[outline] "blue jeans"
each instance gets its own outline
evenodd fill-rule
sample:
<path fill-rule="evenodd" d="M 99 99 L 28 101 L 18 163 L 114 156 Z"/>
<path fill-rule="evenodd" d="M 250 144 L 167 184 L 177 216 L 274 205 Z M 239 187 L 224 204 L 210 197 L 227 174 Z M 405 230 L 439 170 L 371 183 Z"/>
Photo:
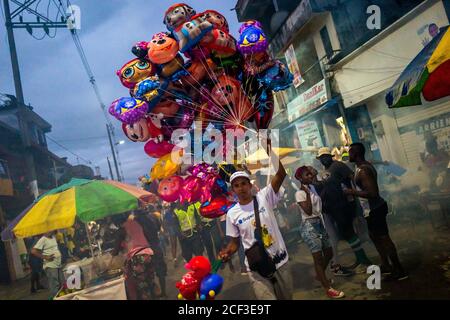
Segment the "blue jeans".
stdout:
<path fill-rule="evenodd" d="M 312 253 L 320 252 L 327 248 L 331 247 L 328 235 L 322 222 L 321 218 L 317 217 L 319 218 L 314 218 L 306 219 L 301 223 L 300 229 L 301 235 L 304 241 Z"/>

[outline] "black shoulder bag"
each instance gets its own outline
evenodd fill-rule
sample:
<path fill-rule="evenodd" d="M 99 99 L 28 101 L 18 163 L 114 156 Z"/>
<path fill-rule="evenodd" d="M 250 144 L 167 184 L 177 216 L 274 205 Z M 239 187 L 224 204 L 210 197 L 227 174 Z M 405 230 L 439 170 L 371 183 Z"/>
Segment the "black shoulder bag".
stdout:
<path fill-rule="evenodd" d="M 253 198 L 256 226 L 255 234 L 256 238 L 256 242 L 248 249 L 245 252 L 249 266 L 250 270 L 259 273 L 263 277 L 268 279 L 272 279 L 274 274 L 276 271 L 276 266 L 272 259 L 266 250 L 263 243 L 261 223 L 259 213 L 259 207 L 258 202 L 256 197 Z"/>

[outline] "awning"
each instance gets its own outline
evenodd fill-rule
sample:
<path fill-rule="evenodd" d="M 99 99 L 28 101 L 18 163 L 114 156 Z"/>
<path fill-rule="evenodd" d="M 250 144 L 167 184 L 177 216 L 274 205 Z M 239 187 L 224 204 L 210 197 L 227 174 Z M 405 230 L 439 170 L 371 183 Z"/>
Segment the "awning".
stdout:
<path fill-rule="evenodd" d="M 250 155 L 245 159 L 247 163 L 255 163 L 259 161 L 263 161 L 269 159 L 269 157 L 267 153 L 264 149 L 261 148 L 254 153 Z M 298 151 L 298 149 L 294 148 L 273 148 L 273 150 L 277 155 L 278 157 L 282 157 L 293 152 Z"/>
<path fill-rule="evenodd" d="M 282 129 L 282 131 L 285 131 L 293 127 L 299 121 L 303 120 L 316 114 L 319 112 L 324 111 L 324 110 L 333 106 L 337 104 L 338 102 L 338 97 L 336 97 L 331 99 L 326 102 L 321 106 L 314 110 L 300 117 L 295 120 L 288 126 Z"/>
<path fill-rule="evenodd" d="M 385 99 L 389 108 L 396 108 L 408 106 L 419 105 L 423 104 L 423 99 L 426 101 L 434 101 L 450 95 L 450 31 L 449 26 L 440 29 L 439 33 L 427 44 L 405 69 L 386 94 Z"/>

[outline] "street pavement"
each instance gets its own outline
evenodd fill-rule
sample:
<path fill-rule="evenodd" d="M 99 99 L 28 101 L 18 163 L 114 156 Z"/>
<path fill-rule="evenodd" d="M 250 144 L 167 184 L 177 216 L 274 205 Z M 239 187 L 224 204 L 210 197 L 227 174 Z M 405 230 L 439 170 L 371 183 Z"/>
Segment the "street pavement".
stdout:
<path fill-rule="evenodd" d="M 410 275 L 409 279 L 397 282 L 381 282 L 381 289 L 368 290 L 367 285 L 368 274 L 360 274 L 349 277 L 334 277 L 334 287 L 345 292 L 347 300 L 413 299 L 450 299 L 450 236 L 449 229 L 442 227 L 437 229 L 433 228 L 428 218 L 418 214 L 410 217 L 388 216 L 392 237 L 397 246 L 399 255 L 402 262 Z M 294 299 L 301 300 L 323 300 L 328 299 L 320 285 L 315 279 L 312 257 L 303 243 L 300 243 L 290 250 L 290 266 L 294 282 Z M 223 291 L 217 296 L 217 300 L 251 300 L 255 299 L 248 277 L 240 273 L 239 261 L 237 255 L 233 260 L 236 272 L 231 272 L 228 266 L 218 271 L 225 279 Z M 48 291 L 44 290 L 34 294 L 29 293 L 29 277 L 16 282 L 10 286 L 0 285 L 0 300 L 16 300 L 20 299 L 41 300 L 48 299 Z M 186 272 L 181 261 L 176 268 L 172 261 L 168 261 L 168 268 L 167 287 L 168 299 L 177 299 L 175 284 Z M 354 262 L 352 252 L 345 243 L 341 242 L 340 247 L 344 264 L 350 265 Z M 379 259 L 373 245 L 369 242 L 365 242 L 364 246 L 369 257 L 374 263 L 378 263 Z"/>

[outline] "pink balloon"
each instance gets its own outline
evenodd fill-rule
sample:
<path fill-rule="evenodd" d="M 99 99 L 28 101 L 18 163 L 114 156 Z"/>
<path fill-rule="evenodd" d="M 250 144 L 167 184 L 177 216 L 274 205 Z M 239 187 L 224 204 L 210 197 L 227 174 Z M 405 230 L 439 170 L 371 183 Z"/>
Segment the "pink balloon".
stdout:
<path fill-rule="evenodd" d="M 201 179 L 197 177 L 192 176 L 188 176 L 184 181 L 184 183 L 180 191 L 180 202 L 184 202 L 185 201 L 189 203 L 191 203 L 199 201 L 201 197 L 202 186 L 203 184 Z"/>
<path fill-rule="evenodd" d="M 174 147 L 174 145 L 166 141 L 158 142 L 153 141 L 155 140 L 151 140 L 146 143 L 144 147 L 144 151 L 151 157 L 155 158 L 159 158 L 171 152 Z"/>
<path fill-rule="evenodd" d="M 174 202 L 178 200 L 180 196 L 180 191 L 184 182 L 183 178 L 179 176 L 172 176 L 172 177 L 164 179 L 161 181 L 158 187 L 158 193 L 161 199 L 168 202 Z"/>

